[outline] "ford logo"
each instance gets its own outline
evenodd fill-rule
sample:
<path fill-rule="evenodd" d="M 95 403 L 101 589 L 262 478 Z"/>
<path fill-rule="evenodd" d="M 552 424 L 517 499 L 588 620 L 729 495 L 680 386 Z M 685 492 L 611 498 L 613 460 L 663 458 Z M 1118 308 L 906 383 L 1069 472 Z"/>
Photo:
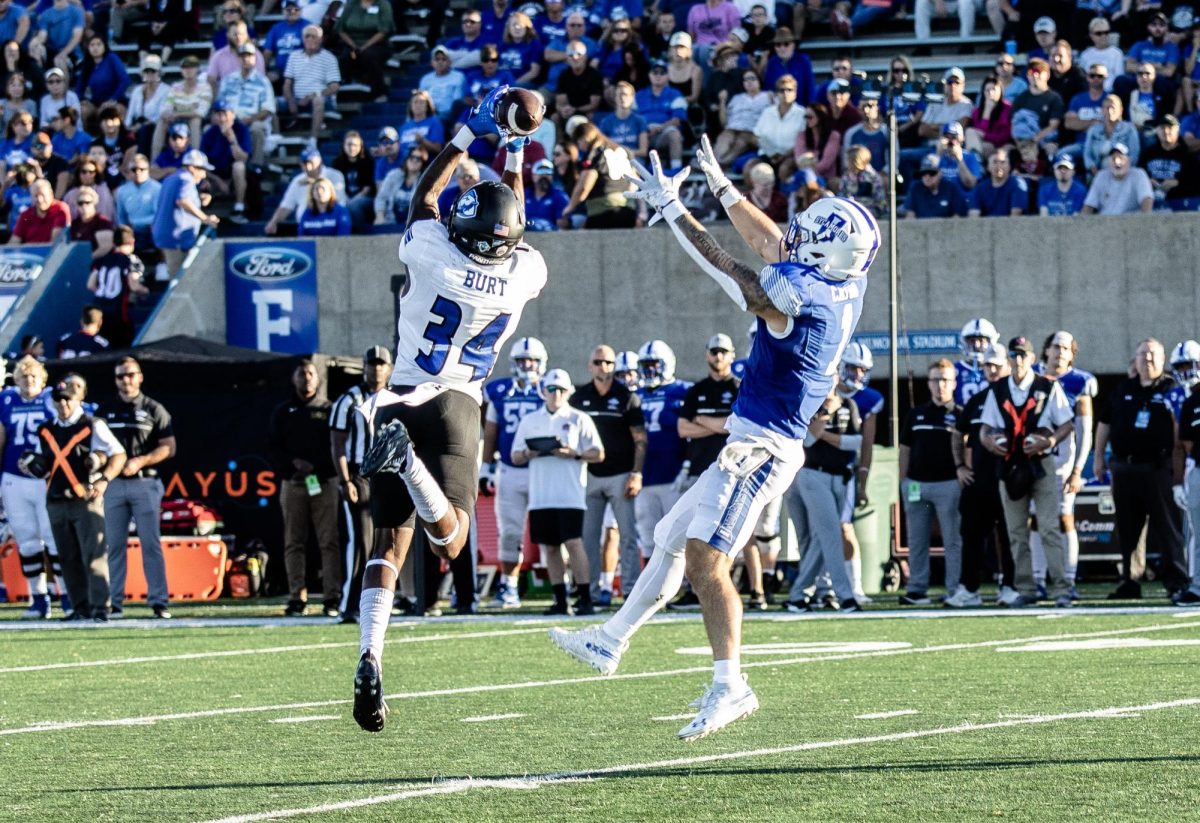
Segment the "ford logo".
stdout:
<path fill-rule="evenodd" d="M 0 253 L 0 284 L 22 284 L 32 282 L 40 273 L 45 261 L 43 257 L 36 255 L 18 251 Z"/>
<path fill-rule="evenodd" d="M 313 268 L 313 260 L 308 255 L 293 249 L 275 246 L 262 246 L 241 252 L 233 257 L 229 265 L 235 275 L 244 279 L 257 280 L 283 281 L 299 277 Z"/>

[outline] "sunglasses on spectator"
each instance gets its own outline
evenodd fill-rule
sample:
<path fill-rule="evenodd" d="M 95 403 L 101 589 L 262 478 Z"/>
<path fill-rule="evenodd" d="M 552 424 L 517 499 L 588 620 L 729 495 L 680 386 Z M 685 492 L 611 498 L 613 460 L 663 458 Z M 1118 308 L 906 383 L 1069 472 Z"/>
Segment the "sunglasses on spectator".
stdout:
<path fill-rule="evenodd" d="M 546 386 L 546 391 L 550 393 L 567 393 L 568 389 L 564 387 L 554 386 Z"/>
<path fill-rule="evenodd" d="M 1015 65 L 1014 61 L 999 60 L 996 62 L 996 66 L 1001 67 L 1011 67 Z"/>
<path fill-rule="evenodd" d="M 902 74 L 906 75 L 910 73 L 907 68 L 903 66 L 893 66 L 890 71 L 894 74 Z"/>
<path fill-rule="evenodd" d="M 146 166 L 135 166 L 131 168 L 135 172 L 148 172 L 150 167 Z"/>
<path fill-rule="evenodd" d="M 729 354 L 728 351 L 722 348 L 710 348 L 708 351 L 709 354 L 713 356 L 719 356 L 725 354 Z"/>
<path fill-rule="evenodd" d="M 593 359 L 591 362 L 593 366 L 615 365 L 615 360 L 599 359 Z"/>
<path fill-rule="evenodd" d="M 1137 76 L 1152 76 L 1154 73 L 1148 70 L 1141 70 L 1137 72 Z"/>
<path fill-rule="evenodd" d="M 1107 75 L 1103 73 L 1093 73 L 1088 73 L 1088 77 L 1092 79 L 1107 79 Z"/>
<path fill-rule="evenodd" d="M 615 34 L 628 34 L 631 30 L 630 28 L 622 27 L 612 29 Z"/>
<path fill-rule="evenodd" d="M 131 371 L 117 372 L 114 375 L 116 379 L 132 379 L 132 377 L 142 374 L 140 373 L 142 372 L 135 370 Z"/>
<path fill-rule="evenodd" d="M 97 200 L 92 199 L 80 199 L 77 201 L 78 205 L 95 205 Z"/>
<path fill-rule="evenodd" d="M 48 85 L 60 84 L 64 81 L 61 78 L 55 77 L 49 79 L 46 81 Z"/>
<path fill-rule="evenodd" d="M 1110 32 L 1109 28 L 1104 30 L 1095 30 L 1091 32 L 1092 35 L 1096 35 L 1101 36 L 1108 35 Z"/>
<path fill-rule="evenodd" d="M 498 57 L 494 56 L 488 56 L 486 57 L 481 57 L 481 63 L 491 63 L 498 62 Z"/>
<path fill-rule="evenodd" d="M 568 22 L 566 27 L 583 27 L 584 24 L 581 22 Z"/>
<path fill-rule="evenodd" d="M 466 25 L 469 24 L 477 25 L 481 24 L 481 18 L 466 17 L 462 19 L 462 24 Z"/>
<path fill-rule="evenodd" d="M 777 92 L 797 92 L 797 87 L 793 86 L 777 86 L 776 89 Z"/>
<path fill-rule="evenodd" d="M 927 169 L 920 172 L 922 177 L 931 177 L 939 174 L 940 170 L 936 169 Z"/>

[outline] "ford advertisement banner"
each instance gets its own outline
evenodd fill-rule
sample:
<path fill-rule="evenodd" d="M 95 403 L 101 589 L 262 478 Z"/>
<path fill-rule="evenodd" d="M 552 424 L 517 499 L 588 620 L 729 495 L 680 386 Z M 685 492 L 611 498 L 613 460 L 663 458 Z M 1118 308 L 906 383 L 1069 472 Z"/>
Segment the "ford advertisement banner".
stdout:
<path fill-rule="evenodd" d="M 318 305 L 316 247 L 312 240 L 246 243 L 227 242 L 225 246 L 227 342 L 232 345 L 279 353 L 302 354 L 318 351 Z"/>
<path fill-rule="evenodd" d="M 51 251 L 52 245 L 31 245 L 16 247 L 0 247 L 0 323 L 6 318 L 19 299 L 42 272 L 46 259 Z"/>

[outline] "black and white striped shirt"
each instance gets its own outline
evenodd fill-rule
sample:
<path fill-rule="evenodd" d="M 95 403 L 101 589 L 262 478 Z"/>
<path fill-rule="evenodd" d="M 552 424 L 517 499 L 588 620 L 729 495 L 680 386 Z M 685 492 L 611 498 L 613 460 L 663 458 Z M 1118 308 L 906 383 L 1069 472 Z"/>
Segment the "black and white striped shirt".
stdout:
<path fill-rule="evenodd" d="M 293 94 L 295 98 L 300 99 L 312 94 L 321 94 L 329 84 L 342 82 L 337 61 L 332 53 L 324 49 L 311 56 L 302 49 L 290 54 L 284 71 L 285 78 L 293 80 Z"/>

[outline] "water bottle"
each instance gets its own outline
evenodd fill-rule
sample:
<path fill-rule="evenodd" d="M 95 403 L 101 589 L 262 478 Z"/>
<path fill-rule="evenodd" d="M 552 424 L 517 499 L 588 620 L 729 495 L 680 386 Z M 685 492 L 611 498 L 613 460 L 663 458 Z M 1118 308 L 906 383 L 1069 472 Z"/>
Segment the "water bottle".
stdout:
<path fill-rule="evenodd" d="M 1016 56 L 1018 52 L 1017 40 L 1013 39 L 1005 40 L 1004 47 L 1005 53 L 1011 56 Z"/>

